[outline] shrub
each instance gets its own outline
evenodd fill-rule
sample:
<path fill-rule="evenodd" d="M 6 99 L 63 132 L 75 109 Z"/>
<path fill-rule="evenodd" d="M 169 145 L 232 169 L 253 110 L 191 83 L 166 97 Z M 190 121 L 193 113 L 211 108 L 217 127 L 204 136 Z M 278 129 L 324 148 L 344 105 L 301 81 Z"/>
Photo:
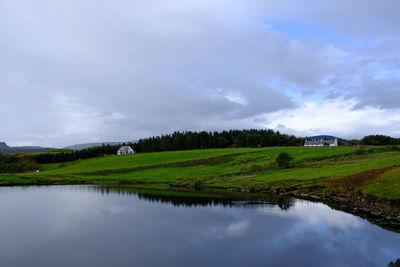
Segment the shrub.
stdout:
<path fill-rule="evenodd" d="M 290 163 L 293 159 L 292 155 L 291 157 L 287 152 L 281 152 L 278 156 L 276 160 L 278 166 L 282 168 L 286 168 L 290 167 Z"/>
<path fill-rule="evenodd" d="M 277 167 L 277 162 L 275 161 L 274 161 L 267 163 L 265 166 L 265 168 L 269 170 L 273 169 Z"/>
<path fill-rule="evenodd" d="M 257 172 L 259 172 L 263 170 L 263 167 L 259 165 L 255 164 L 254 164 L 250 166 L 250 171 L 254 173 Z"/>
<path fill-rule="evenodd" d="M 359 147 L 355 152 L 356 155 L 362 155 L 368 153 L 368 150 L 363 147 Z"/>
<path fill-rule="evenodd" d="M 396 145 L 389 145 L 386 147 L 387 151 L 391 151 L 393 152 L 400 151 L 400 147 Z"/>

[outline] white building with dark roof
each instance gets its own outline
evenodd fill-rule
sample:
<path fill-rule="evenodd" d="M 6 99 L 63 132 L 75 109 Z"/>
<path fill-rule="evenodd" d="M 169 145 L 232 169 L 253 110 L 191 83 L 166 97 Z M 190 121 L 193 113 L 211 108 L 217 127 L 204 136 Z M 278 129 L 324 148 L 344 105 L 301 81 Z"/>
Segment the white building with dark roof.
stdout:
<path fill-rule="evenodd" d="M 304 146 L 311 147 L 328 146 L 338 146 L 338 142 L 337 138 L 333 138 L 335 139 L 310 139 L 305 141 Z"/>
<path fill-rule="evenodd" d="M 136 152 L 129 146 L 122 146 L 118 149 L 117 154 L 118 155 L 124 155 L 133 154 Z"/>

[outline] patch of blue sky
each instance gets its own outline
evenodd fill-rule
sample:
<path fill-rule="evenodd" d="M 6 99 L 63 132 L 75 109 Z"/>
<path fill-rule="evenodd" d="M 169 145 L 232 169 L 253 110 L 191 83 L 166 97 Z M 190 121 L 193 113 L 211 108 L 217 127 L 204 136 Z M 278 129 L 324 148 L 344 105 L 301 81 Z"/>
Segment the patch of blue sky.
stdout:
<path fill-rule="evenodd" d="M 324 87 L 329 86 L 331 85 L 332 79 L 336 79 L 337 77 L 334 75 L 329 75 L 327 76 L 326 76 L 321 79 L 321 83 Z"/>
<path fill-rule="evenodd" d="M 266 84 L 268 86 L 283 93 L 289 97 L 294 101 L 300 103 L 301 103 L 301 101 L 299 89 L 295 84 L 285 82 L 280 79 L 276 78 L 269 78 Z"/>
<path fill-rule="evenodd" d="M 391 79 L 400 79 L 400 69 L 382 69 L 384 68 L 375 70 L 375 72 L 373 76 L 376 79 L 382 80 Z"/>
<path fill-rule="evenodd" d="M 324 92 L 318 91 L 306 97 L 305 102 L 312 102 L 318 104 L 319 104 L 325 101 L 326 97 L 326 93 Z"/>
<path fill-rule="evenodd" d="M 328 43 L 340 46 L 341 45 L 348 45 L 352 43 L 352 39 L 344 35 L 338 33 L 326 27 L 319 25 L 301 22 L 296 21 L 284 20 L 266 20 L 262 22 L 267 25 L 274 30 L 282 33 L 291 39 L 295 39 L 316 38 L 324 41 Z"/>
<path fill-rule="evenodd" d="M 326 99 L 327 91 L 317 88 L 311 88 L 309 89 L 305 88 L 301 88 L 295 84 L 286 82 L 276 78 L 277 79 L 269 79 L 265 84 L 270 87 L 280 91 L 290 98 L 291 100 L 300 105 L 301 105 L 307 102 L 321 103 Z M 304 93 L 308 91 L 310 93 Z"/>
<path fill-rule="evenodd" d="M 269 28 L 275 31 L 282 33 L 290 39 L 305 39 L 309 38 L 313 39 L 318 39 L 322 41 L 330 44 L 337 47 L 344 49 L 349 52 L 353 51 L 353 50 L 357 51 L 361 47 L 366 48 L 375 46 L 383 40 L 375 36 L 355 36 L 345 35 L 338 32 L 331 28 L 320 25 L 290 20 L 270 19 L 264 19 L 260 22 L 265 25 Z"/>

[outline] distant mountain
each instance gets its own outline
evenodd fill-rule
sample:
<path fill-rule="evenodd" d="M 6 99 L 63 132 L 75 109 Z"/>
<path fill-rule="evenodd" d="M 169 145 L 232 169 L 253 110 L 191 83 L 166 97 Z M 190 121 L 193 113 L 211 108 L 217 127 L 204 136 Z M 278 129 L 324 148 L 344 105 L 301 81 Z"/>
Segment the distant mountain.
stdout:
<path fill-rule="evenodd" d="M 0 151 L 2 149 L 6 149 L 11 148 L 4 142 L 0 142 Z"/>
<path fill-rule="evenodd" d="M 53 148 L 49 148 L 37 146 L 24 146 L 12 147 L 8 146 L 5 142 L 0 142 L 0 153 L 3 154 L 21 153 L 32 152 L 40 152 L 55 149 Z"/>
<path fill-rule="evenodd" d="M 92 147 L 101 146 L 104 144 L 105 145 L 117 145 L 125 143 L 133 143 L 137 141 L 127 141 L 125 142 L 110 142 L 96 143 L 92 143 L 78 144 L 66 147 L 64 148 L 69 149 L 76 150 L 80 150 Z"/>

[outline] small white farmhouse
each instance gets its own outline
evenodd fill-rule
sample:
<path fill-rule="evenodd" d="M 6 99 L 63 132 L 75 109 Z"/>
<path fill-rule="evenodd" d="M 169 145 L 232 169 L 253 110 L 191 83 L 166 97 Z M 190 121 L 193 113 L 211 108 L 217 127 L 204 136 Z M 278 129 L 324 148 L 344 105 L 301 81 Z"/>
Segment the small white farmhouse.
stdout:
<path fill-rule="evenodd" d="M 118 155 L 124 155 L 133 154 L 136 152 L 129 146 L 122 146 L 118 149 L 117 154 Z"/>

